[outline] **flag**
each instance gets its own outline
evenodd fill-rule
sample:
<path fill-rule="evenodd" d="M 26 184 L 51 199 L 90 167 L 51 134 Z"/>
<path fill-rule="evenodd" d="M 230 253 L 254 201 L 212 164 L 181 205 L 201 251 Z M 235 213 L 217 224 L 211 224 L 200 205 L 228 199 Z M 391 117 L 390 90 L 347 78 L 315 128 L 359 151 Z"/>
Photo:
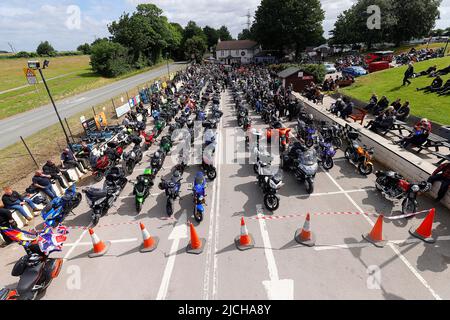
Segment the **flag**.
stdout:
<path fill-rule="evenodd" d="M 66 234 L 68 233 L 68 229 L 60 224 L 59 226 L 54 229 L 49 227 L 39 234 L 37 241 L 41 251 L 47 255 L 53 252 L 58 251 L 62 251 L 62 247 L 63 243 L 67 240 Z"/>
<path fill-rule="evenodd" d="M 11 240 L 17 242 L 23 246 L 27 247 L 28 246 L 29 246 L 32 241 L 36 240 L 37 236 L 38 235 L 34 234 L 18 229 L 12 229 L 4 227 L 0 227 L 0 230 Z"/>

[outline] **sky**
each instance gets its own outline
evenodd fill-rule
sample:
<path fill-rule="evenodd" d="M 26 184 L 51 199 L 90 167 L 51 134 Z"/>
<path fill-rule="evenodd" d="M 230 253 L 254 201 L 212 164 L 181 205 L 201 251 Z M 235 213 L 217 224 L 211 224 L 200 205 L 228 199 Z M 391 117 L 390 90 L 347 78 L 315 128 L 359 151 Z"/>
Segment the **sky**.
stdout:
<path fill-rule="evenodd" d="M 217 28 L 225 24 L 235 38 L 246 25 L 248 9 L 253 14 L 261 0 L 155 0 L 151 1 L 139 0 L 12 0 L 0 0 L 0 50 L 10 51 L 9 43 L 18 51 L 34 51 L 41 41 L 48 40 L 58 51 L 75 50 L 78 45 L 86 42 L 90 43 L 97 38 L 110 36 L 106 25 L 119 18 L 123 12 L 132 12 L 139 3 L 152 2 L 162 9 L 171 22 L 176 22 L 185 26 L 189 20 L 195 20 L 202 28 L 206 25 Z M 337 16 L 343 11 L 351 6 L 354 0 L 321 0 L 322 6 L 326 13 L 324 24 L 325 37 L 328 37 L 328 31 L 332 29 Z M 436 28 L 445 28 L 450 27 L 450 0 L 443 0 L 441 7 L 441 19 L 437 21 Z"/>

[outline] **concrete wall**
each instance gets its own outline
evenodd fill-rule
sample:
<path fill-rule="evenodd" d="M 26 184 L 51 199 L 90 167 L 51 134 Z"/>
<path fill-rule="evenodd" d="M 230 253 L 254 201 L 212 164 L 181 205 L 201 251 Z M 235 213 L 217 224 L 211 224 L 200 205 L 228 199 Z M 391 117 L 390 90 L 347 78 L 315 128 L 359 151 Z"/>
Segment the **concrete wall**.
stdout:
<path fill-rule="evenodd" d="M 314 118 L 320 121 L 327 121 L 332 123 L 336 123 L 343 127 L 348 126 L 360 132 L 360 139 L 364 145 L 374 148 L 374 159 L 383 165 L 401 174 L 406 178 L 412 181 L 423 181 L 428 179 L 431 174 L 435 171 L 436 166 L 422 159 L 410 152 L 394 144 L 389 140 L 366 129 L 358 123 L 350 123 L 320 109 L 311 103 L 302 99 L 308 111 L 313 114 Z M 450 190 L 442 201 L 445 206 L 450 209 Z M 430 194 L 435 198 L 439 189 L 440 183 L 435 183 Z"/>

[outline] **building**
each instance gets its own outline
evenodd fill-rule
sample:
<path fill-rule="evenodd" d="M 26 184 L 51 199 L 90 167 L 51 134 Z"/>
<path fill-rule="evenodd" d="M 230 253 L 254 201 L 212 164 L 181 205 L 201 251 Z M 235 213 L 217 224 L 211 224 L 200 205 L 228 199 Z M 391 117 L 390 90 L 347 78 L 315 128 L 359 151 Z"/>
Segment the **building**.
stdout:
<path fill-rule="evenodd" d="M 282 71 L 277 74 L 278 78 L 282 81 L 282 85 L 286 88 L 292 85 L 293 90 L 296 92 L 300 92 L 304 91 L 304 88 L 309 85 L 315 81 L 314 76 L 305 72 L 303 72 L 300 68 L 296 67 L 291 67 Z"/>
<path fill-rule="evenodd" d="M 240 64 L 244 64 L 253 63 L 255 55 L 259 53 L 261 50 L 260 44 L 259 46 L 257 42 L 250 40 L 242 40 L 220 41 L 220 38 L 216 48 L 216 59 L 220 61 L 221 63 L 230 65 L 236 63 Z"/>

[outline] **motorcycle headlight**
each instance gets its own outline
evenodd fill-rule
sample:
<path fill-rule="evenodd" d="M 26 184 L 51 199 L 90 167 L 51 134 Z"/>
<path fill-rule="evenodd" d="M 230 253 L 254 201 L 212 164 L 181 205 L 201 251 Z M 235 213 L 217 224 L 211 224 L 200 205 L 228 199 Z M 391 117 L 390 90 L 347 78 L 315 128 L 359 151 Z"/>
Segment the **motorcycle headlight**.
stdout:
<path fill-rule="evenodd" d="M 198 198 L 199 201 L 203 201 L 204 197 L 200 195 Z"/>
<path fill-rule="evenodd" d="M 270 187 L 277 190 L 277 189 L 281 188 L 282 181 L 281 183 L 281 181 L 277 183 L 276 183 L 272 180 L 270 180 L 270 184 L 269 182 Z"/>
<path fill-rule="evenodd" d="M 417 185 L 413 185 L 411 188 L 412 191 L 414 192 L 418 192 L 420 189 L 421 188 Z"/>

